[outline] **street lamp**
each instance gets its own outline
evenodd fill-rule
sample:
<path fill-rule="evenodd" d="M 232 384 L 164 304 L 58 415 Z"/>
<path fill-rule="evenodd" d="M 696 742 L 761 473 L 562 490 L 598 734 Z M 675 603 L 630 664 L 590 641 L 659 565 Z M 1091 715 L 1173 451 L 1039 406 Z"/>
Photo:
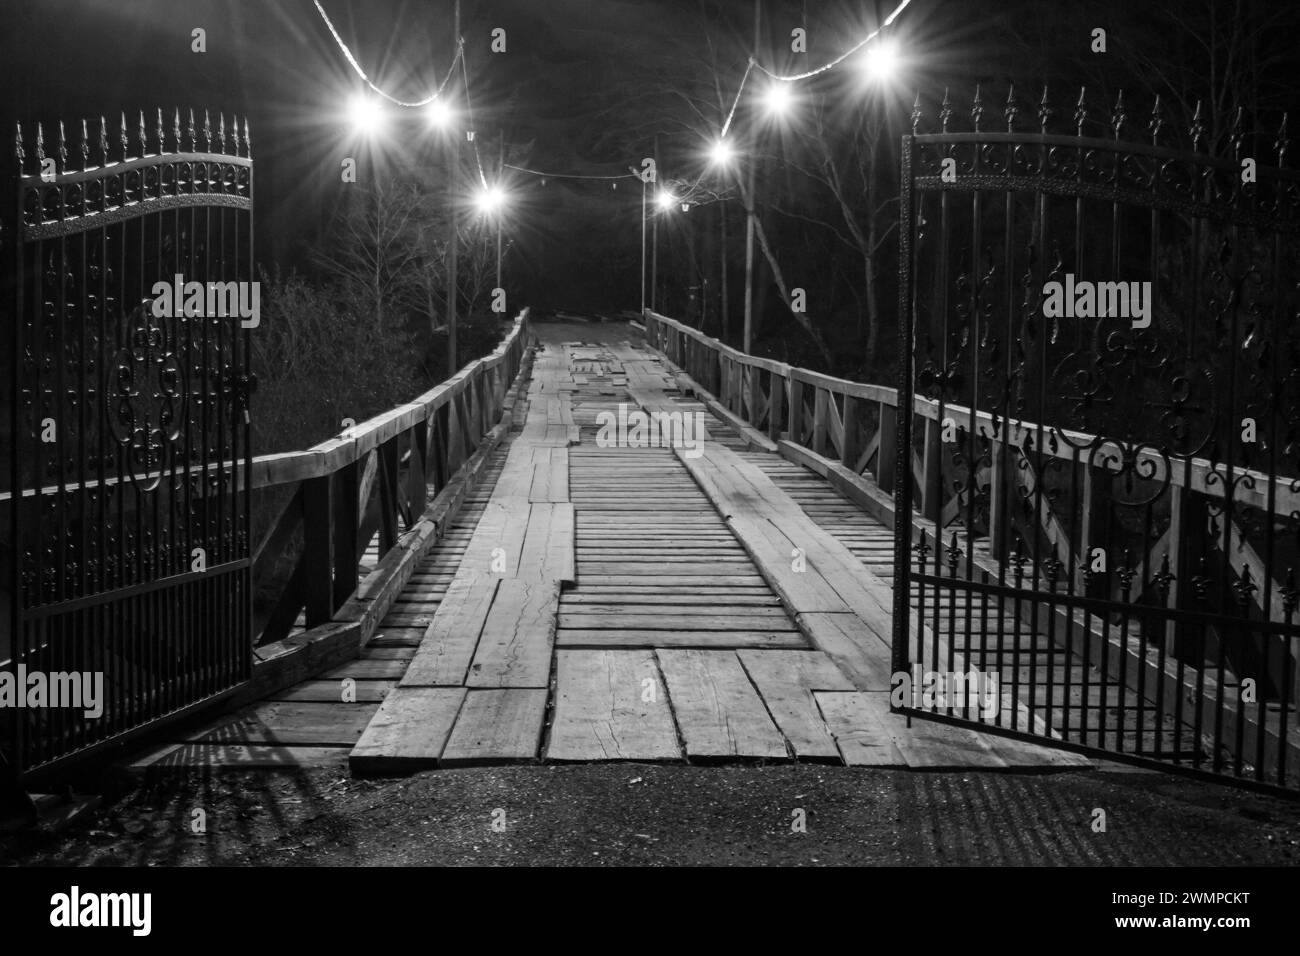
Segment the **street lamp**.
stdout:
<path fill-rule="evenodd" d="M 361 135 L 369 137 L 381 132 L 384 122 L 384 113 L 377 99 L 362 94 L 355 94 L 347 101 L 347 117 L 354 130 Z"/>
<path fill-rule="evenodd" d="M 712 163 L 717 166 L 726 167 L 730 165 L 734 158 L 734 151 L 729 143 L 725 138 L 721 138 L 712 146 L 709 152 L 709 157 Z"/>
<path fill-rule="evenodd" d="M 789 114 L 793 101 L 793 96 L 789 82 L 775 80 L 768 87 L 762 97 L 764 106 L 769 115 L 779 118 Z"/>
<path fill-rule="evenodd" d="M 651 295 L 650 306 L 652 310 L 657 308 L 657 272 L 658 250 L 658 215 L 653 224 L 651 280 Z M 668 189 L 660 189 L 656 195 L 655 204 L 660 214 L 666 214 L 672 211 L 678 200 Z M 683 210 L 688 207 L 683 202 Z"/>
<path fill-rule="evenodd" d="M 496 221 L 496 288 L 501 288 L 502 274 L 502 217 L 501 213 L 507 200 L 507 195 L 500 186 L 495 184 L 490 186 L 485 186 L 477 195 L 476 202 L 481 212 L 486 216 L 493 216 Z"/>
<path fill-rule="evenodd" d="M 896 41 L 889 38 L 882 38 L 871 44 L 863 57 L 862 66 L 868 77 L 874 81 L 881 82 L 891 79 L 898 71 L 900 63 L 899 49 Z"/>
<path fill-rule="evenodd" d="M 434 98 L 425 108 L 425 114 L 430 125 L 437 129 L 446 129 L 450 124 L 453 118 L 453 112 L 449 104 L 440 98 Z"/>

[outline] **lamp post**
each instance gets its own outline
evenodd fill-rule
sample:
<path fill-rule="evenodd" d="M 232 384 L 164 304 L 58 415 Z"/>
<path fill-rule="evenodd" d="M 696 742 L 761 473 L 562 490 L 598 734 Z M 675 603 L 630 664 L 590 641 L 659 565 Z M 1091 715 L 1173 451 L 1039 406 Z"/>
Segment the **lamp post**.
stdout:
<path fill-rule="evenodd" d="M 656 210 L 652 230 L 651 298 L 650 306 L 653 311 L 657 308 L 657 300 L 658 224 L 660 217 L 672 211 L 678 200 L 671 192 L 662 188 L 655 197 Z M 683 202 L 682 207 L 684 212 L 689 206 Z"/>

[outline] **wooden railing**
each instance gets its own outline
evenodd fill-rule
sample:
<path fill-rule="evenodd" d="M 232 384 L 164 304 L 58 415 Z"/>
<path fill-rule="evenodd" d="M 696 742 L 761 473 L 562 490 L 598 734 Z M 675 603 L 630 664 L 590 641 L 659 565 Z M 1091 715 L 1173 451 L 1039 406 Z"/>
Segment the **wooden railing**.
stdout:
<path fill-rule="evenodd" d="M 377 532 L 379 561 L 398 545 L 398 536 L 418 522 L 428 501 L 448 484 L 499 420 L 510 387 L 522 367 L 528 338 L 529 318 L 525 308 L 499 346 L 490 355 L 472 362 L 451 378 L 413 400 L 356 425 L 307 450 L 255 457 L 251 476 L 256 512 L 270 494 L 285 501 L 254 553 L 253 575 L 263 613 L 258 646 L 283 639 L 303 611 L 308 629 L 327 622 L 358 589 L 360 560 Z"/>

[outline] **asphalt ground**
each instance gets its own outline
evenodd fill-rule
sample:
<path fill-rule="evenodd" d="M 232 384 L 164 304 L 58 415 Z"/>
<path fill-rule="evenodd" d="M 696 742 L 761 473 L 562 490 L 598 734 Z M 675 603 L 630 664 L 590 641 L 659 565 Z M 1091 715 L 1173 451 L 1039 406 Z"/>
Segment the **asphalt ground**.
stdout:
<path fill-rule="evenodd" d="M 0 841 L 0 863 L 11 865 L 143 866 L 438 865 L 684 866 L 999 865 L 1295 865 L 1300 862 L 1300 803 L 1207 780 L 1108 765 L 1092 770 L 1055 773 L 907 771 L 808 765 L 724 766 L 606 763 L 438 770 L 400 779 L 353 780 L 343 765 L 289 771 L 182 772 L 142 782 L 57 832 L 41 830 L 11 834 Z"/>

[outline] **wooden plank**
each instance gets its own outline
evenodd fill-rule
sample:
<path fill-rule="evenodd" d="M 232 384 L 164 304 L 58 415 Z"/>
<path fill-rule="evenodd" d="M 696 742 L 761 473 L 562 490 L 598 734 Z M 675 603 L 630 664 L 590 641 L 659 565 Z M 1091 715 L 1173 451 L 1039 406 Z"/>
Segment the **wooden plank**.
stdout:
<path fill-rule="evenodd" d="M 557 652 L 557 681 L 555 713 L 546 758 L 552 760 L 675 760 L 681 757 L 676 730 L 655 658 L 652 651 L 580 651 L 562 650 Z M 653 694 L 644 691 L 654 688 Z"/>
<path fill-rule="evenodd" d="M 531 506 L 525 497 L 512 497 L 499 500 L 495 497 L 485 505 L 483 514 L 466 549 L 460 568 L 460 573 L 496 576 L 500 578 L 516 577 L 520 553 L 522 549 Z M 501 551 L 496 557 L 504 557 L 504 571 L 492 571 L 494 553 L 499 547 Z"/>
<path fill-rule="evenodd" d="M 465 576 L 456 578 L 449 588 L 401 682 L 402 686 L 457 686 L 463 684 L 479 643 L 481 635 L 500 582 L 488 577 Z"/>
<path fill-rule="evenodd" d="M 733 651 L 661 650 L 656 652 L 667 686 L 688 757 L 703 758 L 735 757 L 782 758 L 788 756 L 783 739 Z"/>
<path fill-rule="evenodd" d="M 345 685 L 342 680 L 309 680 L 270 695 L 267 700 L 335 703 L 344 702 Z M 355 695 L 355 702 L 380 702 L 397 683 L 391 680 L 356 680 L 346 692 Z"/>
<path fill-rule="evenodd" d="M 479 642 L 465 682 L 470 687 L 524 687 L 543 688 L 548 687 L 552 649 L 554 645 L 559 598 L 559 583 L 555 581 L 530 581 L 511 579 L 500 583 L 487 615 Z"/>
<path fill-rule="evenodd" d="M 607 630 L 575 628 L 558 630 L 556 634 L 556 646 L 561 647 L 628 647 L 643 648 L 666 647 L 690 647 L 716 649 L 741 648 L 785 649 L 808 649 L 808 642 L 799 632 L 749 630 L 717 631 L 662 631 L 642 629 Z"/>
<path fill-rule="evenodd" d="M 857 692 L 835 692 L 821 691 L 814 693 L 815 700 L 846 764 L 852 766 L 907 767 L 907 762 L 902 753 L 894 743 L 892 734 L 881 724 L 878 713 L 868 703 L 868 694 Z"/>
<path fill-rule="evenodd" d="M 168 745 L 131 762 L 128 767 L 133 770 L 165 768 L 220 768 L 269 769 L 340 766 L 346 763 L 351 747 L 210 744 L 196 743 Z"/>
<path fill-rule="evenodd" d="M 535 760 L 540 744 L 545 716 L 548 693 L 546 689 L 511 688 L 470 690 L 440 760 L 444 766 Z"/>
<path fill-rule="evenodd" d="M 852 613 L 823 613 L 803 613 L 796 619 L 815 647 L 827 654 L 858 689 L 864 691 L 890 690 L 890 646 L 881 635 L 863 625 L 861 618 Z"/>
<path fill-rule="evenodd" d="M 894 744 L 903 756 L 909 767 L 933 769 L 963 769 L 967 768 L 1004 769 L 1009 765 L 986 743 L 990 735 L 984 735 L 963 727 L 915 717 L 910 721 L 903 715 L 889 712 L 889 692 L 873 692 L 860 695 L 863 699 L 862 704 L 889 733 Z"/>
<path fill-rule="evenodd" d="M 353 703 L 283 702 L 273 701 L 258 704 L 195 733 L 189 740 L 212 744 L 275 744 L 289 746 L 353 746 L 377 709 L 373 703 Z"/>
<path fill-rule="evenodd" d="M 839 759 L 839 750 L 818 709 L 813 693 L 819 690 L 853 690 L 852 685 L 829 657 L 819 651 L 775 651 L 741 650 L 738 655 L 746 671 L 757 687 L 775 722 L 794 749 L 795 755 L 802 759 Z"/>
<path fill-rule="evenodd" d="M 436 766 L 466 695 L 464 687 L 399 687 L 382 703 L 349 756 L 349 762 L 353 773 L 376 773 L 406 771 Z"/>

